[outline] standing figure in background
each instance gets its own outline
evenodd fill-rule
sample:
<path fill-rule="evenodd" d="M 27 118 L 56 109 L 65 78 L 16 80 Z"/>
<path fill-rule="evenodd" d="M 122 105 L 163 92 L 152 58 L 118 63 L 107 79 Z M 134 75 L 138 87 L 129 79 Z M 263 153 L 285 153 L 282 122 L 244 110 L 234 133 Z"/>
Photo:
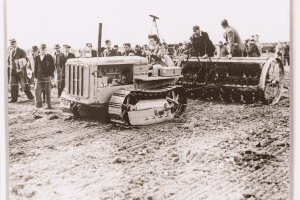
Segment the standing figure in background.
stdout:
<path fill-rule="evenodd" d="M 114 48 L 113 48 L 117 54 L 117 56 L 121 56 L 121 52 L 118 51 L 119 48 L 118 45 L 114 45 Z"/>
<path fill-rule="evenodd" d="M 244 52 L 245 50 L 244 55 L 247 55 L 247 57 L 260 57 L 261 55 L 257 46 L 255 42 L 253 42 L 249 39 L 247 39 L 246 42 Z"/>
<path fill-rule="evenodd" d="M 173 54 L 174 56 L 178 56 L 179 54 L 179 45 L 177 44 L 176 43 L 173 47 Z"/>
<path fill-rule="evenodd" d="M 124 56 L 133 56 L 134 54 L 134 52 L 131 48 L 131 44 L 129 43 L 124 43 L 123 46 L 125 51 L 121 54 Z"/>
<path fill-rule="evenodd" d="M 138 56 L 143 57 L 141 49 L 142 48 L 138 45 L 136 45 L 134 51 L 135 56 Z"/>
<path fill-rule="evenodd" d="M 290 66 L 290 50 L 289 46 L 285 41 L 284 44 L 284 65 L 286 66 Z"/>
<path fill-rule="evenodd" d="M 58 74 L 61 74 L 62 62 L 61 55 L 62 57 L 62 52 L 60 52 L 60 48 L 62 48 L 58 45 L 60 44 L 56 44 L 54 47 L 54 48 L 56 51 L 53 56 L 54 62 L 55 72 L 54 76 L 55 74 L 55 83 L 57 88 L 61 88 L 60 87 L 59 85 L 61 81 L 60 79 L 61 77 L 60 75 L 58 79 Z M 59 98 L 61 94 L 61 90 L 59 89 L 58 90 L 58 98 Z"/>
<path fill-rule="evenodd" d="M 107 57 L 118 56 L 118 54 L 116 50 L 112 48 L 111 47 L 111 42 L 110 40 L 106 40 L 105 43 L 106 44 L 106 48 L 103 52 L 103 57 Z"/>
<path fill-rule="evenodd" d="M 21 67 L 19 61 L 21 59 L 25 59 L 25 61 L 29 61 L 27 57 L 26 52 L 18 47 L 15 39 L 11 39 L 10 41 L 11 49 L 9 53 L 7 61 L 10 66 L 10 81 L 11 97 L 11 101 L 8 103 L 12 103 L 17 102 L 18 98 L 18 94 L 19 86 L 20 83 L 22 89 L 26 95 L 29 100 L 33 100 L 35 98 L 34 97 L 30 90 L 30 86 L 29 81 L 27 75 L 27 71 L 26 67 Z"/>
<path fill-rule="evenodd" d="M 142 55 L 143 57 L 147 57 L 146 52 L 149 50 L 148 45 L 144 44 L 142 50 Z"/>
<path fill-rule="evenodd" d="M 58 93 L 58 97 L 60 97 L 65 86 L 65 65 L 68 59 L 75 58 L 76 58 L 74 54 L 69 52 L 69 49 L 72 47 L 68 45 L 64 45 L 64 52 L 60 54 L 57 58 L 55 65 L 57 74 L 57 83 Z"/>
<path fill-rule="evenodd" d="M 35 92 L 36 104 L 36 108 L 42 108 L 42 99 L 41 94 L 42 96 L 42 91 L 45 90 L 46 101 L 47 105 L 46 109 L 52 109 L 51 104 L 51 89 L 52 91 L 51 79 L 54 75 L 54 70 L 55 70 L 53 57 L 49 54 L 46 53 L 47 48 L 45 44 L 41 44 L 40 47 L 40 53 L 35 59 L 34 75 L 35 81 Z"/>
<path fill-rule="evenodd" d="M 55 86 L 57 86 L 57 77 L 56 64 L 58 58 L 59 60 L 59 57 L 61 54 L 60 50 L 61 46 L 60 48 L 59 44 L 55 44 L 54 47 L 55 51 L 52 56 L 54 60 L 55 70 L 54 74 L 54 78 Z"/>
<path fill-rule="evenodd" d="M 282 43 L 282 42 L 279 41 L 276 47 L 275 54 L 274 56 L 277 58 L 279 58 L 283 61 L 282 62 L 284 61 L 284 56 L 285 52 L 284 51 L 284 47 Z"/>
<path fill-rule="evenodd" d="M 97 51 L 92 49 L 92 44 L 91 43 L 87 43 L 86 46 L 87 47 L 91 49 L 91 57 L 97 57 Z"/>
<path fill-rule="evenodd" d="M 217 47 L 215 52 L 216 52 L 217 57 L 227 57 L 225 56 L 229 55 L 229 53 L 226 46 L 224 45 L 222 41 L 219 41 L 219 43 Z"/>
<path fill-rule="evenodd" d="M 259 41 L 259 35 L 256 34 L 255 37 L 255 42 L 259 50 L 260 54 L 262 54 L 262 45 Z"/>
<path fill-rule="evenodd" d="M 236 29 L 231 26 L 229 26 L 228 21 L 225 19 L 221 21 L 221 25 L 226 31 L 223 36 L 228 44 L 228 49 L 229 55 L 227 56 L 229 59 L 233 57 L 243 57 L 244 45 Z"/>
<path fill-rule="evenodd" d="M 255 42 L 254 35 L 251 35 L 250 42 Z"/>
<path fill-rule="evenodd" d="M 190 38 L 191 44 L 192 42 L 193 51 L 197 56 L 197 57 L 199 56 L 203 58 L 212 57 L 214 56 L 215 48 L 215 47 L 212 42 L 209 38 L 209 36 L 207 32 L 200 31 L 199 25 L 198 27 L 197 25 L 193 27 L 193 34 Z"/>

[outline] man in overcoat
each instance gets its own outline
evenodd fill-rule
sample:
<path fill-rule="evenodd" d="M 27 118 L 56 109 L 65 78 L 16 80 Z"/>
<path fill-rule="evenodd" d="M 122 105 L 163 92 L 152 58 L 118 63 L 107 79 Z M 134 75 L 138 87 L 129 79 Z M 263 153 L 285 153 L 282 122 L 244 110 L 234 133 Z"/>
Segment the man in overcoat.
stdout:
<path fill-rule="evenodd" d="M 29 61 L 27 57 L 26 52 L 22 49 L 18 47 L 17 48 L 17 43 L 15 39 L 11 39 L 10 41 L 11 49 L 10 49 L 7 61 L 9 66 L 10 66 L 10 81 L 11 97 L 11 101 L 9 101 L 9 103 L 13 103 L 18 101 L 18 96 L 19 84 L 20 84 L 22 89 L 26 95 L 29 100 L 33 100 L 34 98 L 33 94 L 31 93 L 30 88 L 29 80 L 27 76 L 27 71 L 26 66 L 20 66 L 19 60 L 23 58 L 28 62 Z"/>
<path fill-rule="evenodd" d="M 57 74 L 57 83 L 58 93 L 58 97 L 60 97 L 65 86 L 65 65 L 68 59 L 75 58 L 76 58 L 74 54 L 68 51 L 72 47 L 68 45 L 64 45 L 64 52 L 59 55 L 56 60 L 55 67 Z"/>
<path fill-rule="evenodd" d="M 238 33 L 236 29 L 231 26 L 229 26 L 228 21 L 225 19 L 221 21 L 221 25 L 226 31 L 223 36 L 228 44 L 228 49 L 229 55 L 227 56 L 229 59 L 233 57 L 242 57 L 243 55 L 244 50 L 244 46 L 243 42 Z"/>

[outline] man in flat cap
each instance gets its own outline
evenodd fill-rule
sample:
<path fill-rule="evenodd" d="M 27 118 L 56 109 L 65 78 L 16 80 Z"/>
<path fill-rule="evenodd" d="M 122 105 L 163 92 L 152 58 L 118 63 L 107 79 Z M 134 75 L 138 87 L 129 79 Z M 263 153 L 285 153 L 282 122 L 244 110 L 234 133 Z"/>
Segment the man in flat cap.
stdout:
<path fill-rule="evenodd" d="M 64 49 L 64 52 L 61 53 L 59 57 L 59 59 L 56 63 L 57 82 L 58 93 L 58 97 L 60 97 L 65 86 L 65 65 L 68 59 L 76 58 L 74 54 L 70 52 L 69 51 L 71 47 L 72 46 L 67 45 L 63 45 Z"/>
<path fill-rule="evenodd" d="M 91 49 L 91 55 L 92 53 L 91 57 L 97 57 L 97 51 L 92 49 L 92 44 L 91 43 L 87 43 L 86 46 L 87 47 Z"/>
<path fill-rule="evenodd" d="M 227 57 L 227 58 L 238 57 L 242 57 L 243 55 L 244 49 L 244 45 L 236 29 L 231 26 L 229 26 L 228 21 L 225 19 L 221 21 L 221 25 L 226 31 L 223 36 L 228 44 L 228 50 L 229 54 Z"/>
<path fill-rule="evenodd" d="M 27 76 L 27 71 L 26 66 L 20 66 L 19 61 L 21 59 L 26 59 L 27 63 L 29 60 L 27 57 L 26 52 L 18 47 L 17 48 L 17 43 L 15 39 L 11 39 L 10 42 L 10 46 L 11 46 L 7 61 L 9 66 L 10 66 L 10 81 L 11 97 L 11 101 L 8 103 L 12 103 L 17 102 L 18 98 L 18 94 L 19 86 L 20 83 L 22 89 L 26 95 L 28 99 L 33 100 L 34 98 L 30 90 L 30 86 L 29 82 L 30 82 Z"/>
<path fill-rule="evenodd" d="M 127 56 L 134 55 L 134 52 L 131 48 L 131 44 L 129 43 L 124 43 L 123 46 L 125 51 L 121 54 L 124 56 Z"/>
<path fill-rule="evenodd" d="M 193 34 L 190 38 L 190 39 L 192 43 L 193 50 L 196 55 L 201 57 L 203 58 L 212 57 L 214 56 L 215 48 L 215 47 L 212 42 L 209 38 L 208 32 L 200 31 L 199 25 L 198 27 L 197 25 L 193 27 Z"/>
<path fill-rule="evenodd" d="M 47 49 L 46 45 L 45 44 L 41 44 L 39 49 L 40 51 L 39 55 L 35 58 L 34 76 L 35 80 L 35 91 L 36 107 L 38 108 L 42 108 L 42 98 L 41 96 L 44 89 L 45 93 L 45 94 L 47 106 L 46 109 L 52 109 L 51 102 L 51 89 L 52 91 L 51 79 L 54 75 L 54 70 L 55 70 L 53 57 L 49 54 L 46 53 Z"/>
<path fill-rule="evenodd" d="M 106 48 L 103 52 L 103 57 L 109 57 L 118 56 L 118 53 L 114 50 L 116 49 L 111 48 L 111 41 L 109 40 L 105 40 Z"/>

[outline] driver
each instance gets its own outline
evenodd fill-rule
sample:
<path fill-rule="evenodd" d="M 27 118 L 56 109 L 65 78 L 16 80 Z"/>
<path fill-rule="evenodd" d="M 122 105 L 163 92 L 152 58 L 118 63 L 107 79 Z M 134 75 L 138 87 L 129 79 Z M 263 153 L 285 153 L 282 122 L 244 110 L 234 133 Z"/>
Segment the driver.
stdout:
<path fill-rule="evenodd" d="M 149 58 L 150 62 L 150 66 L 149 70 L 152 70 L 153 68 L 152 76 L 158 76 L 158 68 L 163 67 L 167 67 L 167 64 L 161 60 L 164 58 L 165 52 L 163 48 L 161 47 L 160 40 L 157 35 L 153 34 L 154 35 L 150 34 L 148 36 L 151 50 L 145 52 L 146 54 Z"/>

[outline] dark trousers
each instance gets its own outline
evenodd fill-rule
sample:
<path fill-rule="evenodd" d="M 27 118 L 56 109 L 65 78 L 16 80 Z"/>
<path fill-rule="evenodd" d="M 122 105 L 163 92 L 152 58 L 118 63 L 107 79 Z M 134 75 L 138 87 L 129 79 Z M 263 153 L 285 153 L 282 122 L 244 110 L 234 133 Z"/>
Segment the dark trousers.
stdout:
<path fill-rule="evenodd" d="M 63 88 L 58 88 L 58 97 L 60 97 L 63 91 Z"/>
<path fill-rule="evenodd" d="M 28 77 L 23 77 L 23 75 L 19 73 L 15 74 L 14 75 L 10 74 L 10 81 L 11 97 L 11 101 L 13 102 L 17 102 L 18 98 L 19 88 L 19 84 L 20 84 L 22 89 L 26 95 L 28 99 L 32 100 L 34 97 L 30 90 L 30 85 L 28 84 L 26 78 Z"/>
<path fill-rule="evenodd" d="M 44 89 L 45 98 L 47 105 L 48 108 L 51 108 L 51 92 L 52 88 L 51 83 L 51 78 L 49 75 L 48 77 L 44 77 L 40 78 L 37 79 L 35 85 L 35 96 L 36 106 L 37 108 L 41 108 L 42 106 L 42 95 Z"/>
<path fill-rule="evenodd" d="M 290 65 L 290 57 L 288 56 L 284 56 L 284 66 L 286 66 L 286 63 L 289 67 Z"/>
<path fill-rule="evenodd" d="M 7 70 L 8 76 L 8 85 L 10 82 L 10 68 L 8 66 Z"/>

